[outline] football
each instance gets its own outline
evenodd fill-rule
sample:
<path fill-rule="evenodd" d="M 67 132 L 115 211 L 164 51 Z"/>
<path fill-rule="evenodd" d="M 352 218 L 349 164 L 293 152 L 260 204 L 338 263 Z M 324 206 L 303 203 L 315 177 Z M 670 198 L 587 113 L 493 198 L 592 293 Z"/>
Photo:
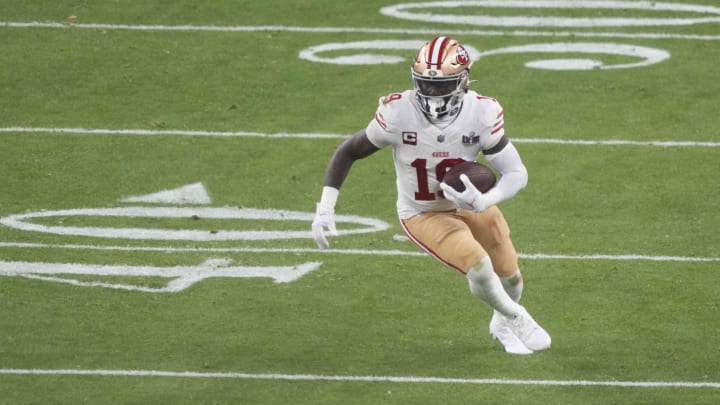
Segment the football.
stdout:
<path fill-rule="evenodd" d="M 442 180 L 445 183 L 461 193 L 466 188 L 460 179 L 460 174 L 466 174 L 474 186 L 480 191 L 484 193 L 491 189 L 496 184 L 496 175 L 489 167 L 480 163 L 469 161 L 464 161 L 452 167 L 446 173 Z"/>

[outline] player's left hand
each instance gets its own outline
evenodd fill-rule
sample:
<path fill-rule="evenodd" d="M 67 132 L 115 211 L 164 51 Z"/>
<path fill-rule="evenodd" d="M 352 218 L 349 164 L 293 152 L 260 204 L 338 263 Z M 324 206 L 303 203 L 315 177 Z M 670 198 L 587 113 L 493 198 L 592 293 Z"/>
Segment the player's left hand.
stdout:
<path fill-rule="evenodd" d="M 460 192 L 445 183 L 439 183 L 442 189 L 446 198 L 456 204 L 459 208 L 481 212 L 486 210 L 491 205 L 485 195 L 476 188 L 464 173 L 460 177 L 461 182 L 465 185 L 465 191 Z"/>

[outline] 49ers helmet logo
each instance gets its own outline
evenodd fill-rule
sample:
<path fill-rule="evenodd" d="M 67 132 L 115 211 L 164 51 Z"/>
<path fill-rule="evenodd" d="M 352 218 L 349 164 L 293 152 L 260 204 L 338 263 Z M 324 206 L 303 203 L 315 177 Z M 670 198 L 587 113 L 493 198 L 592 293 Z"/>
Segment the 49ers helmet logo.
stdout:
<path fill-rule="evenodd" d="M 457 64 L 465 65 L 469 63 L 469 55 L 468 53 L 462 45 L 459 45 L 457 49 L 456 60 Z"/>

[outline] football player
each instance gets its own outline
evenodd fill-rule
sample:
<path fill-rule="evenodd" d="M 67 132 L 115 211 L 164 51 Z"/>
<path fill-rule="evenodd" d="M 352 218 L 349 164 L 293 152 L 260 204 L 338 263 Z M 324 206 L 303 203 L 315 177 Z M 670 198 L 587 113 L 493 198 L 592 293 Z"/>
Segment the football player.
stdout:
<path fill-rule="evenodd" d="M 439 35 L 423 45 L 416 55 L 410 71 L 415 88 L 382 97 L 374 117 L 367 127 L 345 140 L 337 149 L 329 162 L 320 201 L 317 205 L 312 230 L 318 246 L 324 249 L 330 247 L 324 231 L 336 236 L 334 210 L 340 189 L 355 161 L 366 157 L 385 147 L 392 147 L 397 181 L 397 210 L 402 228 L 411 241 L 437 260 L 467 277 L 472 294 L 494 309 L 489 329 L 492 336 L 501 342 L 508 353 L 527 354 L 548 349 L 551 344 L 551 337 L 518 302 L 523 290 L 523 281 L 508 225 L 497 204 L 509 199 L 526 186 L 528 174 L 519 154 L 504 132 L 504 110 L 496 100 L 468 89 L 471 58 L 465 48 L 454 38 Z M 462 161 L 476 161 L 481 153 L 500 176 L 495 186 L 483 194 L 462 174 L 461 179 L 467 188 L 461 193 L 441 181 L 448 168 Z"/>

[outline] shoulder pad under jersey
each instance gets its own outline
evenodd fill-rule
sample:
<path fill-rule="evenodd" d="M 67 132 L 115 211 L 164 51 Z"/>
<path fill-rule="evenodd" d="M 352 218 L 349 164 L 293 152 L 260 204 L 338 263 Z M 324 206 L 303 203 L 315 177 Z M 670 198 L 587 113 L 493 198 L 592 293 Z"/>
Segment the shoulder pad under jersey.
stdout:
<path fill-rule="evenodd" d="M 409 90 L 399 93 L 392 93 L 380 98 L 378 107 L 376 112 L 375 119 L 381 127 L 387 131 L 391 131 L 395 128 L 402 127 L 401 123 L 406 120 L 411 120 L 415 119 L 414 115 L 415 113 L 413 103 L 413 92 Z"/>

